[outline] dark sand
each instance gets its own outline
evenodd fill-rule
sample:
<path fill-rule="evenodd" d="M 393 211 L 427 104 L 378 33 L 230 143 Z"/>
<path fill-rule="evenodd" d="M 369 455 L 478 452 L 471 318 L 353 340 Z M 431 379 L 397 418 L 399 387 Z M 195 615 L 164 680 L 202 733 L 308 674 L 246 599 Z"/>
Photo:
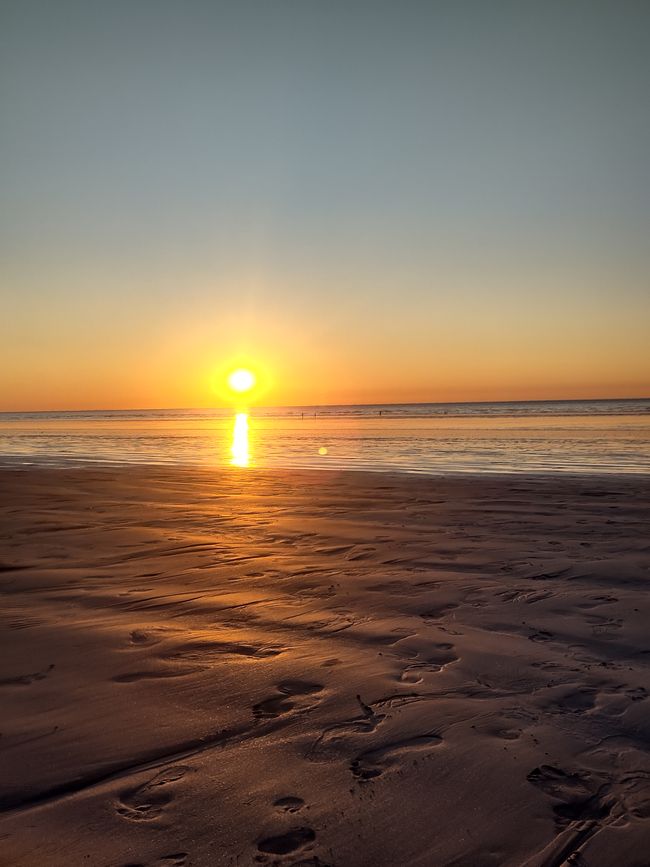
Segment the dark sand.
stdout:
<path fill-rule="evenodd" d="M 1 706 L 0 863 L 10 865 L 290 865 L 374 867 L 410 865 L 636 867 L 650 864 L 650 593 L 650 478 L 424 478 L 348 473 L 144 469 L 0 470 Z"/>

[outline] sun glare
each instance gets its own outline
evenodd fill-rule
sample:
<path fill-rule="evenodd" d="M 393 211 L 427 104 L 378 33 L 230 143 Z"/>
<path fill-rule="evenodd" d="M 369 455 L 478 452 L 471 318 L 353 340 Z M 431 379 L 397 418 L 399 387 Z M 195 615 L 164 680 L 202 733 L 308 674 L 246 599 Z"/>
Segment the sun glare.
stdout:
<path fill-rule="evenodd" d="M 254 386 L 256 382 L 256 376 L 248 369 L 241 368 L 232 372 L 228 378 L 228 384 L 232 391 L 239 393 L 244 393 L 250 391 Z"/>
<path fill-rule="evenodd" d="M 235 417 L 233 431 L 233 439 L 231 449 L 231 453 L 232 457 L 231 461 L 232 465 L 239 467 L 247 467 L 250 461 L 248 427 L 248 413 L 237 413 Z"/>

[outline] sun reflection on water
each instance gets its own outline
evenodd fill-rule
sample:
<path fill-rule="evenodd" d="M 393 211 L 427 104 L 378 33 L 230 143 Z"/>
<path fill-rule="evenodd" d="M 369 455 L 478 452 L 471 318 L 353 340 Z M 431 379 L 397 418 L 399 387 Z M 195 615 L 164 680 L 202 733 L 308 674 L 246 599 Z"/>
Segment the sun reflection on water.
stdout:
<path fill-rule="evenodd" d="M 239 467 L 248 467 L 250 462 L 249 435 L 249 420 L 248 413 L 243 412 L 239 412 L 235 415 L 233 431 L 233 437 L 231 449 L 231 465 Z"/>

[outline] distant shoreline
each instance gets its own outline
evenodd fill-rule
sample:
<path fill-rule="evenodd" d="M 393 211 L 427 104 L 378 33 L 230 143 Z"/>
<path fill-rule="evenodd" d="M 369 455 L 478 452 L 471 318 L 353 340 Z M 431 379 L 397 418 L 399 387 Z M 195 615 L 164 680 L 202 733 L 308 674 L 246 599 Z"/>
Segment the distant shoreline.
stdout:
<path fill-rule="evenodd" d="M 620 398 L 604 397 L 606 398 L 542 399 L 498 401 L 431 401 L 368 403 L 261 405 L 251 407 L 251 411 L 267 414 L 275 413 L 294 414 L 302 412 L 325 410 L 342 410 L 344 414 L 353 410 L 371 410 L 412 409 L 416 411 L 431 407 L 443 410 L 457 408 L 476 408 L 499 407 L 503 408 L 555 406 L 593 406 L 619 404 L 649 404 L 646 411 L 650 412 L 650 397 L 632 397 Z M 143 414 L 193 414 L 204 416 L 214 414 L 218 416 L 232 414 L 233 406 L 193 407 L 117 408 L 29 410 L 0 410 L 0 418 L 16 416 L 23 417 L 80 417 L 101 415 L 124 416 Z M 474 411 L 471 415 L 479 415 Z"/>

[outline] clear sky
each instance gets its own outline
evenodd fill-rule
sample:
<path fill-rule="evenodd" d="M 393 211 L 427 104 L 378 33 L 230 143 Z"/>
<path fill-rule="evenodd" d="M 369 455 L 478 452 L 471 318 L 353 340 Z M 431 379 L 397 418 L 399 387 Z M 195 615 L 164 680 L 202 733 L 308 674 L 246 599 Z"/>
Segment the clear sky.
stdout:
<path fill-rule="evenodd" d="M 229 359 L 249 359 L 269 370 L 268 403 L 364 402 L 650 395 L 650 4 L 645 0 L 252 0 L 3 0 L 0 4 L 0 116 L 2 267 L 0 278 L 0 409 L 208 406 L 219 402 L 210 381 Z"/>

